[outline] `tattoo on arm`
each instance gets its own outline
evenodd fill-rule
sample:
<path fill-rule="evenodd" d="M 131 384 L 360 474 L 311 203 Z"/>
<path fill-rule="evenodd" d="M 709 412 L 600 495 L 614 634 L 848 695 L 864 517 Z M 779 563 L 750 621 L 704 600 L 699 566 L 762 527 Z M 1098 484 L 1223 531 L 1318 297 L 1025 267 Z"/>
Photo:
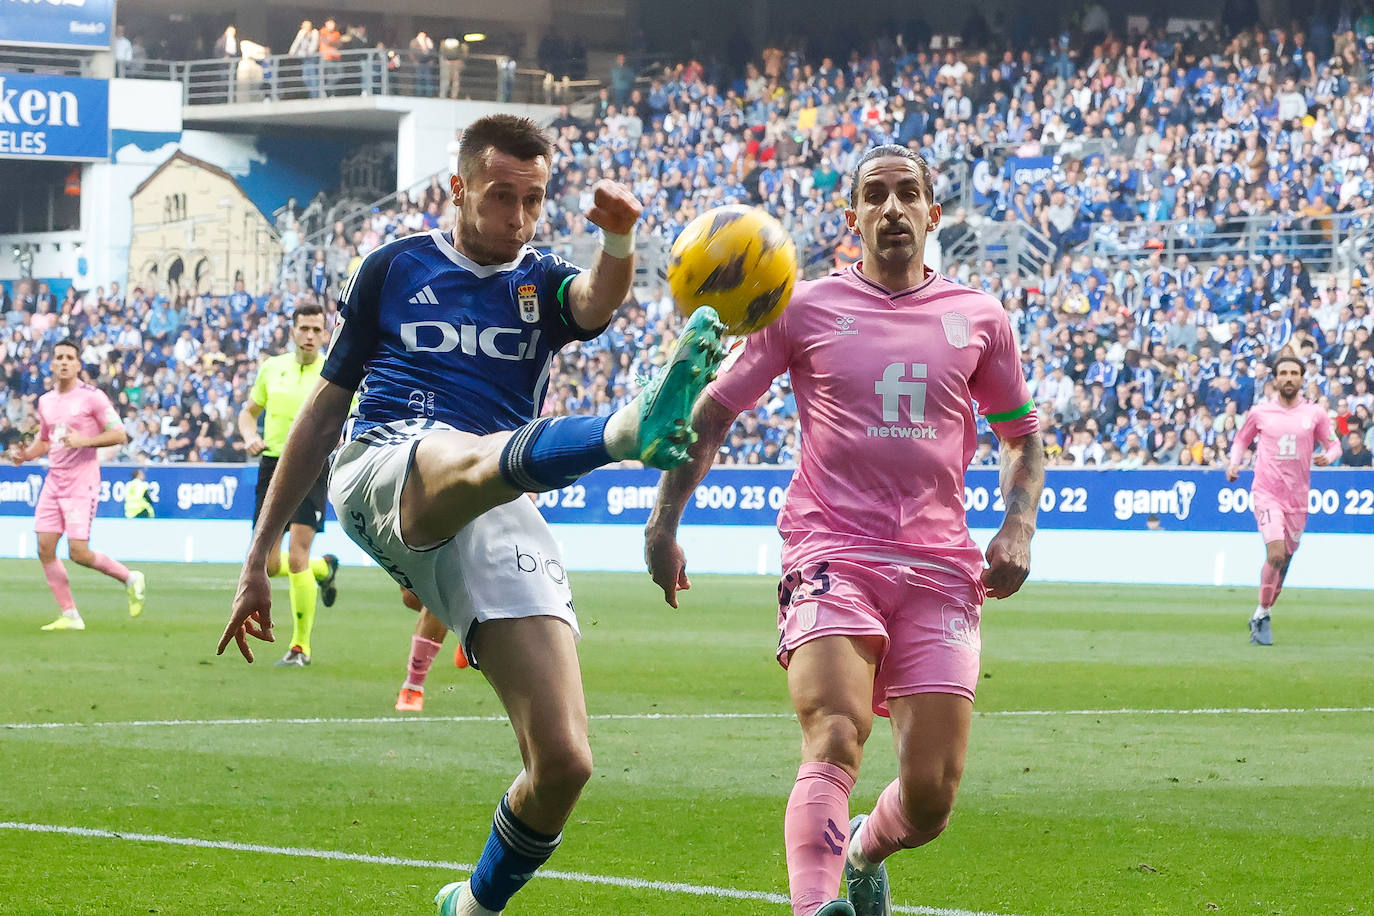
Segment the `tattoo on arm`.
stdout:
<path fill-rule="evenodd" d="M 690 461 L 661 475 L 657 500 L 649 521 L 650 528 L 665 524 L 674 531 L 688 499 L 714 463 L 716 455 L 735 419 L 736 414 L 708 395 L 703 394 L 694 406 L 692 424 L 699 437 L 689 448 Z"/>
<path fill-rule="evenodd" d="M 1020 517 L 1034 525 L 1045 478 L 1043 441 L 1038 433 L 1009 439 L 1004 442 L 1001 453 L 1001 471 L 1000 476 L 1007 517 Z"/>

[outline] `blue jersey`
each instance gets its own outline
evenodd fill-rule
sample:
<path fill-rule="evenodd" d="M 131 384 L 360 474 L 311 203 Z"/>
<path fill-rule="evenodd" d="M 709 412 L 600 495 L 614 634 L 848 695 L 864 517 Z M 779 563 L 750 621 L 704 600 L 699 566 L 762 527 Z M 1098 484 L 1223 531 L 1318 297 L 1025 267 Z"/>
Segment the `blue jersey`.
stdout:
<path fill-rule="evenodd" d="M 526 245 L 510 264 L 480 266 L 456 250 L 442 231 L 434 230 L 391 242 L 368 254 L 348 283 L 341 306 L 342 325 L 331 346 L 322 376 L 337 385 L 361 391 L 347 437 L 353 438 L 377 425 L 405 419 L 433 419 L 476 435 L 514 429 L 537 417 L 547 388 L 553 354 L 569 342 L 597 337 L 605 328 L 578 328 L 567 307 L 567 286 L 581 270 L 552 254 L 543 254 Z"/>

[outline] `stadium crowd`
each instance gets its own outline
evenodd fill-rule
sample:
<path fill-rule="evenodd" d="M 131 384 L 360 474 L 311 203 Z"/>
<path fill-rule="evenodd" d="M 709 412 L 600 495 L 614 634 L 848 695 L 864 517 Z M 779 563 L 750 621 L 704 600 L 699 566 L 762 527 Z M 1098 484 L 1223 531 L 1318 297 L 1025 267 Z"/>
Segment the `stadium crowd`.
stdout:
<path fill-rule="evenodd" d="M 556 152 L 541 241 L 559 251 L 586 251 L 596 238 L 582 215 L 596 179 L 610 176 L 630 186 L 645 206 L 640 237 L 666 244 L 698 212 L 733 201 L 762 205 L 789 226 L 811 273 L 858 257 L 842 218 L 853 165 L 870 144 L 893 142 L 918 148 L 941 174 L 937 198 L 950 191 L 949 175 L 1009 156 L 1056 155 L 1033 185 L 993 173 L 968 205 L 945 215 L 938 239 L 945 252 L 996 222 L 1033 226 L 1049 244 L 1038 275 L 1006 274 L 995 264 L 947 258 L 943 272 L 1002 299 L 1021 343 L 1026 372 L 1042 414 L 1052 464 L 1077 466 L 1218 465 L 1251 404 L 1270 395 L 1271 361 L 1287 349 L 1308 363 L 1307 397 L 1326 406 L 1346 443 L 1346 464 L 1366 465 L 1374 437 L 1374 254 L 1361 234 L 1374 222 L 1374 15 L 1363 12 L 1274 27 L 1168 35 L 1160 28 L 1121 41 L 1108 32 L 1060 36 L 1037 48 L 930 52 L 905 48 L 899 35 L 839 61 L 809 59 L 803 48 L 767 48 L 739 75 L 691 59 L 641 84 L 621 72 L 602 90 L 587 120 L 565 107 L 553 121 Z M 337 223 L 304 279 L 260 295 L 166 299 L 152 291 L 92 291 L 60 303 L 36 287 L 0 292 L 5 352 L 0 441 L 32 431 L 31 401 L 43 387 L 41 344 L 69 334 L 81 338 L 92 379 L 113 393 L 131 431 L 127 457 L 143 460 L 242 460 L 232 415 L 243 402 L 257 356 L 286 348 L 285 316 L 302 296 L 326 300 L 367 252 L 393 238 L 450 224 L 438 179 L 354 224 Z M 674 340 L 674 311 L 661 286 L 650 286 L 595 340 L 555 358 L 546 412 L 608 413 L 627 400 Z M 720 457 L 725 463 L 793 464 L 799 451 L 794 402 L 785 379 L 733 431 Z M 1334 221 L 1356 245 L 1341 272 L 1314 276 L 1303 261 L 1331 244 Z M 996 440 L 983 428 L 975 463 L 996 463 Z M 1246 256 L 1234 254 L 1236 233 L 1250 233 Z"/>

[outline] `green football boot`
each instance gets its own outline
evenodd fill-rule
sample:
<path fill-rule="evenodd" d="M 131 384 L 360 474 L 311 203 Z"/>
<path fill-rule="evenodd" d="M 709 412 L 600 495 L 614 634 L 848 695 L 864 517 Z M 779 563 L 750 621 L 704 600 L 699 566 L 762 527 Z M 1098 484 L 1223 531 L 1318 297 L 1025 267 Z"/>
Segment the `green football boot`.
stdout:
<path fill-rule="evenodd" d="M 720 338 L 725 329 L 714 309 L 703 305 L 690 315 L 668 361 L 645 387 L 639 397 L 640 418 L 638 436 L 639 458 L 644 464 L 667 471 L 686 462 L 689 456 L 687 450 L 697 437 L 691 426 L 692 409 L 699 395 L 714 377 L 727 351 Z"/>

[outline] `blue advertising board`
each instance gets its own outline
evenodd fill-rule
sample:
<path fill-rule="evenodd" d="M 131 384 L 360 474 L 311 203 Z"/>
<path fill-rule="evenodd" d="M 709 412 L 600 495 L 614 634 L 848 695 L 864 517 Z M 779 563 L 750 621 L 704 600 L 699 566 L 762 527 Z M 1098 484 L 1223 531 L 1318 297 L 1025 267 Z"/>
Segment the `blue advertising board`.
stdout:
<path fill-rule="evenodd" d="M 1230 484 L 1220 471 L 1179 470 L 1096 471 L 1050 470 L 1041 502 L 1040 525 L 1043 529 L 1253 532 L 1248 472 Z M 253 465 L 153 466 L 144 468 L 158 519 L 251 519 L 257 466 Z M 644 525 L 656 495 L 659 471 L 608 469 L 589 474 L 570 487 L 538 495 L 537 503 L 550 523 Z M 696 489 L 683 517 L 685 525 L 773 526 L 785 498 L 791 470 L 718 467 Z M 1309 497 L 1308 532 L 1374 534 L 1374 470 L 1314 470 Z M 970 527 L 993 528 L 1000 524 L 1003 508 L 996 469 L 973 469 L 966 476 L 964 502 Z M 32 515 L 46 470 L 40 465 L 0 468 L 0 516 Z M 99 516 L 122 517 L 124 490 L 133 466 L 108 464 L 103 468 Z"/>
<path fill-rule="evenodd" d="M 112 45 L 115 0 L 0 0 L 0 44 L 93 49 L 108 48 Z"/>
<path fill-rule="evenodd" d="M 110 157 L 108 81 L 78 77 L 0 72 L 0 158 L 75 160 L 102 160 Z"/>

